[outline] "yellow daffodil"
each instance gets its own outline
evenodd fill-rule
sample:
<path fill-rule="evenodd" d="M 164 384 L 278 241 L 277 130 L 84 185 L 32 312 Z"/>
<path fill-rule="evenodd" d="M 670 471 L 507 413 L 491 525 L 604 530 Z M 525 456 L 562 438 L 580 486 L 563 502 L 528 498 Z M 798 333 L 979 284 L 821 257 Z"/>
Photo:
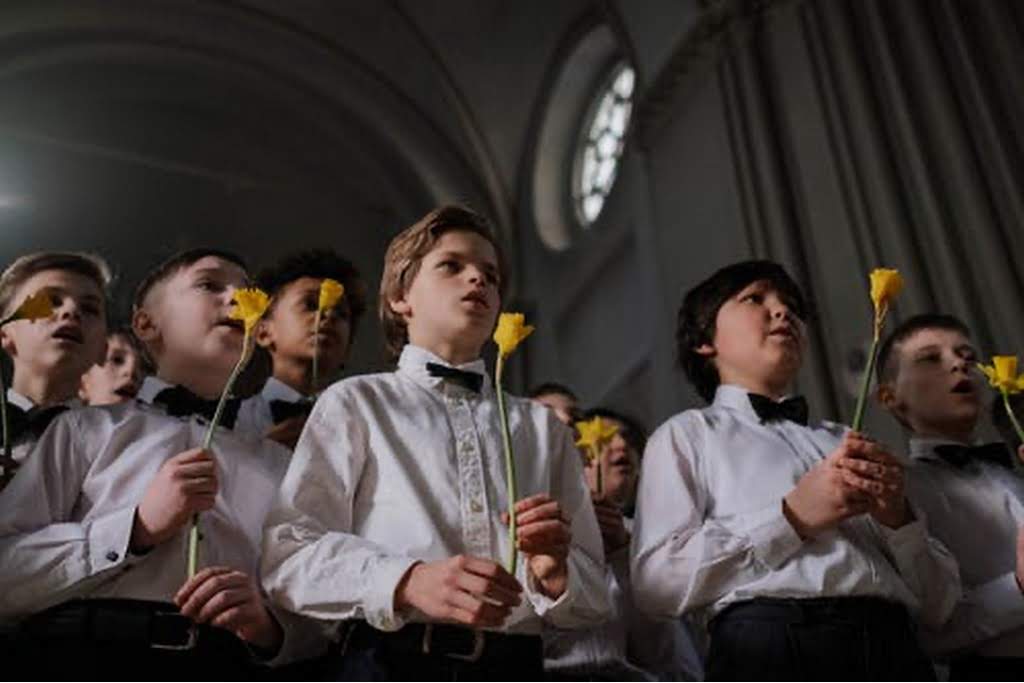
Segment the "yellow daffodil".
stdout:
<path fill-rule="evenodd" d="M 326 278 L 321 282 L 319 294 L 318 310 L 322 312 L 333 308 L 338 302 L 344 294 L 344 286 L 335 280 L 330 278 Z"/>
<path fill-rule="evenodd" d="M 985 374 L 991 386 L 1004 393 L 1013 394 L 1024 391 L 1024 374 L 1018 375 L 1017 370 L 1018 364 L 1016 356 L 993 356 L 992 365 L 988 366 L 978 363 L 978 368 Z"/>
<path fill-rule="evenodd" d="M 599 415 L 589 420 L 576 422 L 575 424 L 579 437 L 576 442 L 577 446 L 581 447 L 594 448 L 599 450 L 603 445 L 609 441 L 618 433 L 619 429 L 618 425 L 610 421 L 602 419 Z"/>
<path fill-rule="evenodd" d="M 493 337 L 499 348 L 499 354 L 503 357 L 507 357 L 517 348 L 520 343 L 534 331 L 534 326 L 525 324 L 525 316 L 521 313 L 501 313 Z"/>
<path fill-rule="evenodd" d="M 854 415 L 851 425 L 854 431 L 860 431 L 866 406 L 866 401 L 877 357 L 882 327 L 892 302 L 903 288 L 903 278 L 897 270 L 886 268 L 876 268 L 869 274 L 870 288 L 870 295 L 874 308 L 873 340 L 869 353 L 868 362 L 864 370 Z"/>
<path fill-rule="evenodd" d="M 242 321 L 247 335 L 251 332 L 267 310 L 270 302 L 268 295 L 258 288 L 247 288 L 237 290 L 234 295 L 235 305 L 229 314 L 232 319 Z"/>
<path fill-rule="evenodd" d="M 49 317 L 53 314 L 53 299 L 49 289 L 45 288 L 28 297 L 16 310 L 13 315 L 12 320 L 27 320 L 32 321 Z"/>

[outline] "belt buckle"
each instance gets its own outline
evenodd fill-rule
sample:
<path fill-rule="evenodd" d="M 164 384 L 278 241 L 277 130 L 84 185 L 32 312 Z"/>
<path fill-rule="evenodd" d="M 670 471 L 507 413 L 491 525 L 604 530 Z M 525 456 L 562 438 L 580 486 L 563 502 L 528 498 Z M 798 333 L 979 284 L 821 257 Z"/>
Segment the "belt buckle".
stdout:
<path fill-rule="evenodd" d="M 170 621 L 181 620 L 187 622 L 187 637 L 184 643 L 170 643 L 150 642 L 151 649 L 177 651 L 191 650 L 195 647 L 197 639 L 197 626 L 193 621 L 177 612 L 161 611 L 154 611 L 153 616 L 154 622 L 167 617 Z"/>
<path fill-rule="evenodd" d="M 473 635 L 473 645 L 472 649 L 468 654 L 444 652 L 443 655 L 452 659 L 469 662 L 477 662 L 483 654 L 485 643 L 485 635 L 483 631 L 475 629 L 471 631 Z M 423 654 L 427 655 L 431 654 L 431 644 L 434 624 L 428 623 L 425 625 L 422 643 L 422 650 Z"/>

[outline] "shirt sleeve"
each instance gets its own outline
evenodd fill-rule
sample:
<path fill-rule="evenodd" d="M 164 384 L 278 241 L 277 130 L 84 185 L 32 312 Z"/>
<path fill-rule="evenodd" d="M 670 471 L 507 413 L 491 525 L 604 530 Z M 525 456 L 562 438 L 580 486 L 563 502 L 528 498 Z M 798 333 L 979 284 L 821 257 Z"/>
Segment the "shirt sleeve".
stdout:
<path fill-rule="evenodd" d="M 11 483 L 0 495 L 0 620 L 17 620 L 82 593 L 133 559 L 128 552 L 135 511 L 134 505 L 113 510 L 85 521 L 71 521 L 91 462 L 90 454 L 76 438 L 87 432 L 79 422 L 79 415 L 72 411 L 57 417 L 40 439 Z"/>
<path fill-rule="evenodd" d="M 1009 572 L 989 581 L 967 590 L 956 605 L 951 616 L 941 628 L 923 628 L 922 633 L 922 643 L 931 656 L 948 656 L 1024 626 L 1024 599 L 1013 572 Z"/>
<path fill-rule="evenodd" d="M 610 609 L 604 562 L 603 545 L 578 453 L 574 445 L 571 432 L 559 423 L 549 425 L 552 462 L 552 496 L 559 501 L 570 520 L 571 539 L 568 560 L 568 578 L 566 590 L 555 601 L 544 595 L 529 572 L 525 587 L 525 594 L 539 616 L 549 625 L 565 629 L 583 628 L 597 625 L 609 617 Z M 555 422 L 554 417 L 545 414 L 546 419 Z"/>
<path fill-rule="evenodd" d="M 262 574 L 264 586 L 271 599 L 289 611 L 322 620 L 363 619 L 380 630 L 393 631 L 404 625 L 404 617 L 394 610 L 395 587 L 417 559 L 393 552 L 353 533 L 353 504 L 368 450 L 367 425 L 340 392 L 328 392 L 318 400 L 296 447 L 276 501 L 268 517 L 263 534 Z"/>
<path fill-rule="evenodd" d="M 718 599 L 780 567 L 802 547 L 803 542 L 783 514 L 781 499 L 748 514 L 717 519 L 707 516 L 708 496 L 699 469 L 700 457 L 692 437 L 683 428 L 684 415 L 664 425 L 651 436 L 644 455 L 631 553 L 631 575 L 634 600 L 641 611 L 664 618 L 675 617 L 714 603 Z"/>
<path fill-rule="evenodd" d="M 940 541 L 928 534 L 924 511 L 911 507 L 915 520 L 897 529 L 888 528 L 869 517 L 873 526 L 878 530 L 898 571 L 909 589 L 918 600 L 915 617 L 926 627 L 936 629 L 949 619 L 961 596 L 961 586 L 958 563 L 955 558 Z"/>

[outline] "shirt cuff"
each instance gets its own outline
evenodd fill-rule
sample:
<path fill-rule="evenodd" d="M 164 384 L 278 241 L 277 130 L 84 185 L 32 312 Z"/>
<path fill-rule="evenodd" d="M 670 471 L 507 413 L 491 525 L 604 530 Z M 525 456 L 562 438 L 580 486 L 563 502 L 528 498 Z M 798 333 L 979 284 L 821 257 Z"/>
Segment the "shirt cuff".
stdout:
<path fill-rule="evenodd" d="M 772 569 L 777 569 L 789 559 L 795 552 L 801 548 L 804 542 L 784 514 L 782 500 L 778 500 L 760 510 L 744 515 L 742 521 L 742 532 L 750 539 L 754 556 L 761 562 Z"/>
<path fill-rule="evenodd" d="M 132 505 L 106 514 L 93 520 L 89 525 L 87 536 L 90 574 L 96 574 L 119 566 L 128 559 L 130 542 L 135 516 L 136 507 Z"/>
<path fill-rule="evenodd" d="M 564 605 L 572 603 L 574 595 L 580 582 L 580 578 L 578 572 L 570 558 L 567 558 L 567 578 L 566 587 L 562 594 L 556 599 L 551 598 L 542 592 L 539 582 L 530 570 L 528 564 L 524 567 L 526 576 L 525 591 L 526 595 L 537 615 L 543 619 L 547 616 L 556 614 L 562 610 L 558 609 Z"/>
<path fill-rule="evenodd" d="M 919 550 L 927 550 L 928 542 L 928 536 L 926 522 L 917 511 L 914 511 L 915 520 L 895 529 L 886 526 L 880 523 L 874 523 L 880 531 L 882 536 L 893 553 L 908 557 L 914 557 Z"/>
<path fill-rule="evenodd" d="M 373 579 L 373 585 L 364 603 L 364 617 L 368 624 L 382 631 L 396 631 L 404 626 L 408 616 L 395 611 L 395 594 L 398 584 L 410 568 L 420 560 L 407 557 L 393 557 L 391 558 L 381 558 L 371 572 Z"/>

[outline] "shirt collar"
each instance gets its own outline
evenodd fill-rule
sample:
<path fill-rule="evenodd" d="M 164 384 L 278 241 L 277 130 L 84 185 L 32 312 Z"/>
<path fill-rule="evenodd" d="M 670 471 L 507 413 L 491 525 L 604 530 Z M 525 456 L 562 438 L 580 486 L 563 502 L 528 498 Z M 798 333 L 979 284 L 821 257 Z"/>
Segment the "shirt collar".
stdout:
<path fill-rule="evenodd" d="M 746 414 L 757 420 L 761 420 L 752 406 L 748 395 L 753 392 L 739 385 L 734 385 L 722 384 L 717 388 L 712 405 L 733 409 Z"/>
<path fill-rule="evenodd" d="M 398 371 L 404 374 L 423 387 L 434 390 L 440 390 L 443 383 L 443 378 L 431 376 L 426 368 L 426 363 L 435 363 L 463 370 L 477 373 L 482 375 L 484 380 L 481 390 L 481 396 L 489 392 L 490 380 L 483 358 L 479 358 L 469 363 L 453 365 L 426 349 L 408 343 L 403 349 L 398 362 Z M 456 391 L 467 391 L 458 387 L 452 387 Z"/>
<path fill-rule="evenodd" d="M 145 377 L 143 383 L 136 396 L 136 399 L 152 406 L 155 397 L 163 390 L 175 386 L 155 376 L 151 375 Z"/>
<path fill-rule="evenodd" d="M 936 460 L 942 462 L 946 462 L 934 454 L 934 450 L 937 446 L 948 445 L 969 446 L 974 444 L 967 444 L 950 438 L 934 437 L 910 437 L 908 448 L 910 457 L 915 460 L 919 459 Z"/>
<path fill-rule="evenodd" d="M 8 402 L 26 412 L 33 409 L 37 406 L 32 400 L 16 391 L 12 388 L 7 389 L 7 398 Z M 69 408 L 79 408 L 84 405 L 79 398 L 72 398 L 56 405 L 63 405 Z"/>
<path fill-rule="evenodd" d="M 261 391 L 262 398 L 268 402 L 278 400 L 294 403 L 300 402 L 306 398 L 304 395 L 285 383 L 272 376 L 268 378 Z"/>

